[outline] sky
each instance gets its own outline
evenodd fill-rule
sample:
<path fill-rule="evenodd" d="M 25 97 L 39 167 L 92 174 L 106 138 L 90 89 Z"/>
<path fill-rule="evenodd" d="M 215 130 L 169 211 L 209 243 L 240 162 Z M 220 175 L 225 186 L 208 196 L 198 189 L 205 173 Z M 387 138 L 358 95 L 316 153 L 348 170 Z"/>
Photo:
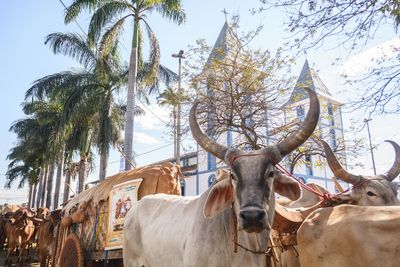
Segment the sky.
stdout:
<path fill-rule="evenodd" d="M 15 0 L 0 2 L 0 50 L 2 54 L 0 68 L 0 87 L 3 93 L 0 104 L 0 202 L 18 203 L 26 201 L 27 188 L 3 190 L 8 162 L 6 158 L 10 148 L 15 144 L 15 136 L 7 130 L 13 122 L 24 117 L 21 108 L 25 92 L 35 80 L 50 74 L 79 67 L 75 62 L 67 57 L 53 54 L 44 43 L 45 36 L 54 32 L 87 32 L 87 25 L 90 18 L 89 14 L 82 14 L 76 22 L 65 26 L 63 19 L 65 9 L 59 0 Z M 240 31 L 249 31 L 262 24 L 265 28 L 254 41 L 253 46 L 274 51 L 291 38 L 284 30 L 285 14 L 280 10 L 270 10 L 261 14 L 251 15 L 249 9 L 260 7 L 260 2 L 256 0 L 243 1 L 235 0 L 210 0 L 196 1 L 182 0 L 183 6 L 187 13 L 187 22 L 180 26 L 170 23 L 154 13 L 149 15 L 148 20 L 159 41 L 161 49 L 161 63 L 174 71 L 178 72 L 178 61 L 170 56 L 182 49 L 187 51 L 188 45 L 194 45 L 197 39 L 204 38 L 210 44 L 214 43 L 225 21 L 224 8 L 229 13 L 228 18 L 234 14 L 240 14 Z M 298 75 L 306 57 L 312 67 L 319 71 L 319 75 L 335 97 L 345 103 L 356 93 L 354 88 L 345 85 L 340 76 L 342 72 L 352 75 L 361 74 L 370 63 L 371 59 L 383 53 L 391 56 L 389 47 L 400 47 L 400 41 L 389 26 L 383 28 L 373 40 L 356 52 L 349 54 L 347 50 L 337 46 L 333 38 L 317 49 L 307 51 L 307 55 L 288 50 L 288 55 L 295 56 L 296 63 L 291 74 Z M 137 164 L 143 165 L 173 156 L 173 147 L 165 123 L 169 118 L 169 111 L 153 103 L 150 107 L 145 107 L 146 115 L 135 120 L 134 150 L 137 154 Z M 390 145 L 382 142 L 388 138 L 400 143 L 400 128 L 397 123 L 398 115 L 374 117 L 370 123 L 372 142 L 378 146 L 375 155 L 378 172 L 384 172 L 391 166 L 394 153 Z M 350 127 L 354 120 L 360 129 L 365 115 L 362 111 L 343 113 L 345 127 Z M 358 160 L 367 166 L 363 169 L 355 169 L 353 173 L 372 174 L 372 166 L 369 153 L 364 153 Z M 110 156 L 108 176 L 118 172 L 120 157 L 117 151 L 113 151 Z M 122 44 L 122 49 L 125 59 L 128 60 L 128 50 L 131 41 L 129 31 L 132 29 L 127 26 Z M 368 136 L 365 127 L 362 131 L 344 136 L 348 139 Z M 89 180 L 96 180 L 97 170 L 89 175 Z M 340 64 L 332 65 L 337 57 L 344 58 Z M 63 0 L 67 6 L 70 0 Z"/>

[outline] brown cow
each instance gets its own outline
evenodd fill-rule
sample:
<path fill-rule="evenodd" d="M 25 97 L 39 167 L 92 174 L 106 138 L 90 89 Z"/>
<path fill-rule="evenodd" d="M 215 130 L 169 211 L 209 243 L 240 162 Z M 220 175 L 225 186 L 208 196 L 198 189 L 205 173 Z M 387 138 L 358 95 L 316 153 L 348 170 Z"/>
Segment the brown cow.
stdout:
<path fill-rule="evenodd" d="M 48 266 L 48 261 L 50 257 L 54 255 L 55 247 L 55 241 L 54 230 L 56 226 L 61 220 L 61 210 L 57 210 L 51 212 L 48 219 L 45 219 L 40 225 L 38 232 L 38 249 L 39 253 L 40 267 Z"/>
<path fill-rule="evenodd" d="M 300 266 L 299 258 L 298 257 L 297 246 L 293 245 L 294 244 L 289 245 L 286 243 L 290 243 L 293 241 L 291 236 L 282 236 L 277 230 L 271 230 L 271 239 L 274 243 L 274 245 L 279 244 L 280 248 L 276 249 L 275 252 L 278 259 L 274 266 L 279 267 L 296 267 Z M 300 198 L 298 200 L 292 201 L 286 198 L 281 198 L 276 200 L 276 203 L 281 205 L 287 208 L 294 209 L 298 211 L 304 211 L 309 209 L 321 202 L 321 197 L 320 197 L 314 193 L 304 189 L 302 189 L 302 193 Z M 325 188 L 313 183 L 308 183 L 307 186 L 318 192 L 322 194 L 328 192 Z"/>
<path fill-rule="evenodd" d="M 29 257 L 29 251 L 31 247 L 35 240 L 36 228 L 34 221 L 35 220 L 34 215 L 29 209 L 25 208 L 21 208 L 12 215 L 7 218 L 4 227 L 4 231 L 7 238 L 8 249 L 7 250 L 6 264 L 12 264 L 12 256 L 18 247 L 18 261 L 22 264 L 24 261 L 24 254 L 27 250 L 27 260 Z"/>
<path fill-rule="evenodd" d="M 23 228 L 24 226 L 23 221 L 21 217 L 14 217 L 8 220 L 7 220 L 4 226 L 5 233 L 7 238 L 7 245 L 8 245 L 6 258 L 5 260 L 5 264 L 9 266 L 11 266 L 12 262 L 12 256 L 16 250 L 17 248 L 21 246 L 19 235 L 19 230 Z"/>
<path fill-rule="evenodd" d="M 0 250 L 3 250 L 6 238 L 5 229 L 5 225 L 7 221 L 7 220 L 4 216 L 0 216 Z"/>

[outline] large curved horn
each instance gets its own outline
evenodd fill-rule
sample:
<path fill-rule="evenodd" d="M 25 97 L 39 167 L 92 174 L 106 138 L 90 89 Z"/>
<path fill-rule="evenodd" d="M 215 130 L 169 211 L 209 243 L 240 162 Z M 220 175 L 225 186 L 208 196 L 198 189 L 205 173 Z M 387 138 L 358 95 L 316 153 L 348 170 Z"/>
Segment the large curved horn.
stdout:
<path fill-rule="evenodd" d="M 320 140 L 324 148 L 326 157 L 328 163 L 330 168 L 336 177 L 337 177 L 341 180 L 351 184 L 355 184 L 359 182 L 361 180 L 361 176 L 354 175 L 348 172 L 343 168 L 334 154 L 330 147 L 324 140 Z"/>
<path fill-rule="evenodd" d="M 389 142 L 394 148 L 395 152 L 395 159 L 394 163 L 389 171 L 387 172 L 386 177 L 391 181 L 397 177 L 399 175 L 400 171 L 400 147 L 396 142 L 389 140 L 385 140 L 385 142 Z"/>
<path fill-rule="evenodd" d="M 291 134 L 282 141 L 276 145 L 283 158 L 285 156 L 294 150 L 306 141 L 310 137 L 319 121 L 319 117 L 320 109 L 318 97 L 314 91 L 308 88 L 303 88 L 308 92 L 310 100 L 310 107 L 308 111 L 307 116 L 304 121 L 300 126 L 297 131 Z"/>
<path fill-rule="evenodd" d="M 208 152 L 212 154 L 220 159 L 224 160 L 225 155 L 228 148 L 222 145 L 221 145 L 214 141 L 203 132 L 199 125 L 196 117 L 197 111 L 197 107 L 200 102 L 199 100 L 195 101 L 190 111 L 190 115 L 189 119 L 190 127 L 192 134 L 194 138 L 201 147 Z"/>

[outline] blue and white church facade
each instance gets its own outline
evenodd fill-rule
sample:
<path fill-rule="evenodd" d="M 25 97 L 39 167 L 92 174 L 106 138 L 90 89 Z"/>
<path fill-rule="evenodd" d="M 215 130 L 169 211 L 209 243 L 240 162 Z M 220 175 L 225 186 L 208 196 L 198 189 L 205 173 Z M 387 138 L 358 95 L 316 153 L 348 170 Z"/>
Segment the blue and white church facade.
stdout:
<path fill-rule="evenodd" d="M 329 143 L 331 147 L 335 147 L 344 140 L 344 136 L 341 110 L 343 104 L 332 96 L 328 89 L 314 70 L 309 65 L 306 59 L 297 81 L 287 102 L 282 108 L 282 112 L 284 124 L 294 121 L 296 119 L 303 120 L 307 114 L 309 101 L 307 93 L 301 88 L 308 87 L 316 92 L 320 101 L 321 111 L 320 120 L 316 130 L 317 135 Z M 193 169 L 186 173 L 187 177 L 181 183 L 184 195 L 198 195 L 207 189 L 214 181 L 217 169 L 227 167 L 223 162 L 204 150 L 199 145 L 197 151 L 192 152 L 182 155 L 180 165 L 186 168 Z M 297 164 L 294 170 L 294 175 L 305 182 L 318 184 L 326 188 L 331 192 L 335 192 L 335 188 L 331 178 L 333 175 L 323 157 L 316 155 L 304 155 L 305 159 L 305 164 Z M 222 49 L 227 53 L 229 49 L 229 37 L 232 33 L 230 27 L 225 23 L 218 37 L 210 56 L 210 58 L 216 55 L 215 49 Z M 227 133 L 218 137 L 217 142 L 228 147 L 234 146 L 232 132 L 227 131 Z M 345 167 L 346 165 L 345 150 L 337 155 Z M 209 123 L 206 127 L 211 138 L 213 125 Z M 274 136 L 267 136 L 268 142 L 274 144 Z M 288 161 L 284 159 L 281 163 L 284 167 L 288 168 Z M 217 56 L 221 56 L 220 52 Z M 347 188 L 346 184 L 343 188 Z M 266 127 L 265 131 L 268 132 Z"/>

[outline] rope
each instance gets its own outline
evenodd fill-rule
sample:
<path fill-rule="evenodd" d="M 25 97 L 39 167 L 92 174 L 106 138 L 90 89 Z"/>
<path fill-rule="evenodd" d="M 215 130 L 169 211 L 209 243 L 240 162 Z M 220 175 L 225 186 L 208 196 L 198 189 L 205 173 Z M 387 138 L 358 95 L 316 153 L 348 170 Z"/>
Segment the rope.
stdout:
<path fill-rule="evenodd" d="M 318 196 L 325 201 L 331 201 L 338 195 L 333 195 L 328 192 L 322 193 L 319 192 L 315 190 L 306 184 L 304 184 L 301 180 L 294 176 L 284 168 L 278 163 L 279 164 L 275 164 L 275 167 L 283 173 L 291 177 L 297 181 L 300 185 L 303 188 L 312 193 L 313 193 Z M 229 162 L 229 165 L 232 166 L 235 160 L 236 160 L 241 157 L 251 156 L 264 155 L 266 154 L 262 153 L 256 153 L 254 154 L 246 154 L 232 157 Z M 346 190 L 340 193 L 340 194 L 344 194 L 350 190 L 350 188 Z M 352 187 L 353 189 L 356 185 Z"/>
<path fill-rule="evenodd" d="M 332 194 L 328 192 L 322 193 L 319 192 L 315 190 L 311 187 L 306 184 L 305 184 L 299 179 L 286 170 L 286 169 L 279 164 L 276 164 L 275 167 L 279 170 L 297 181 L 301 187 L 314 194 L 320 197 L 325 201 L 332 201 L 336 199 L 337 199 L 337 197 L 346 193 L 361 185 L 370 180 L 362 180 L 342 192 L 341 192 L 337 194 Z"/>

